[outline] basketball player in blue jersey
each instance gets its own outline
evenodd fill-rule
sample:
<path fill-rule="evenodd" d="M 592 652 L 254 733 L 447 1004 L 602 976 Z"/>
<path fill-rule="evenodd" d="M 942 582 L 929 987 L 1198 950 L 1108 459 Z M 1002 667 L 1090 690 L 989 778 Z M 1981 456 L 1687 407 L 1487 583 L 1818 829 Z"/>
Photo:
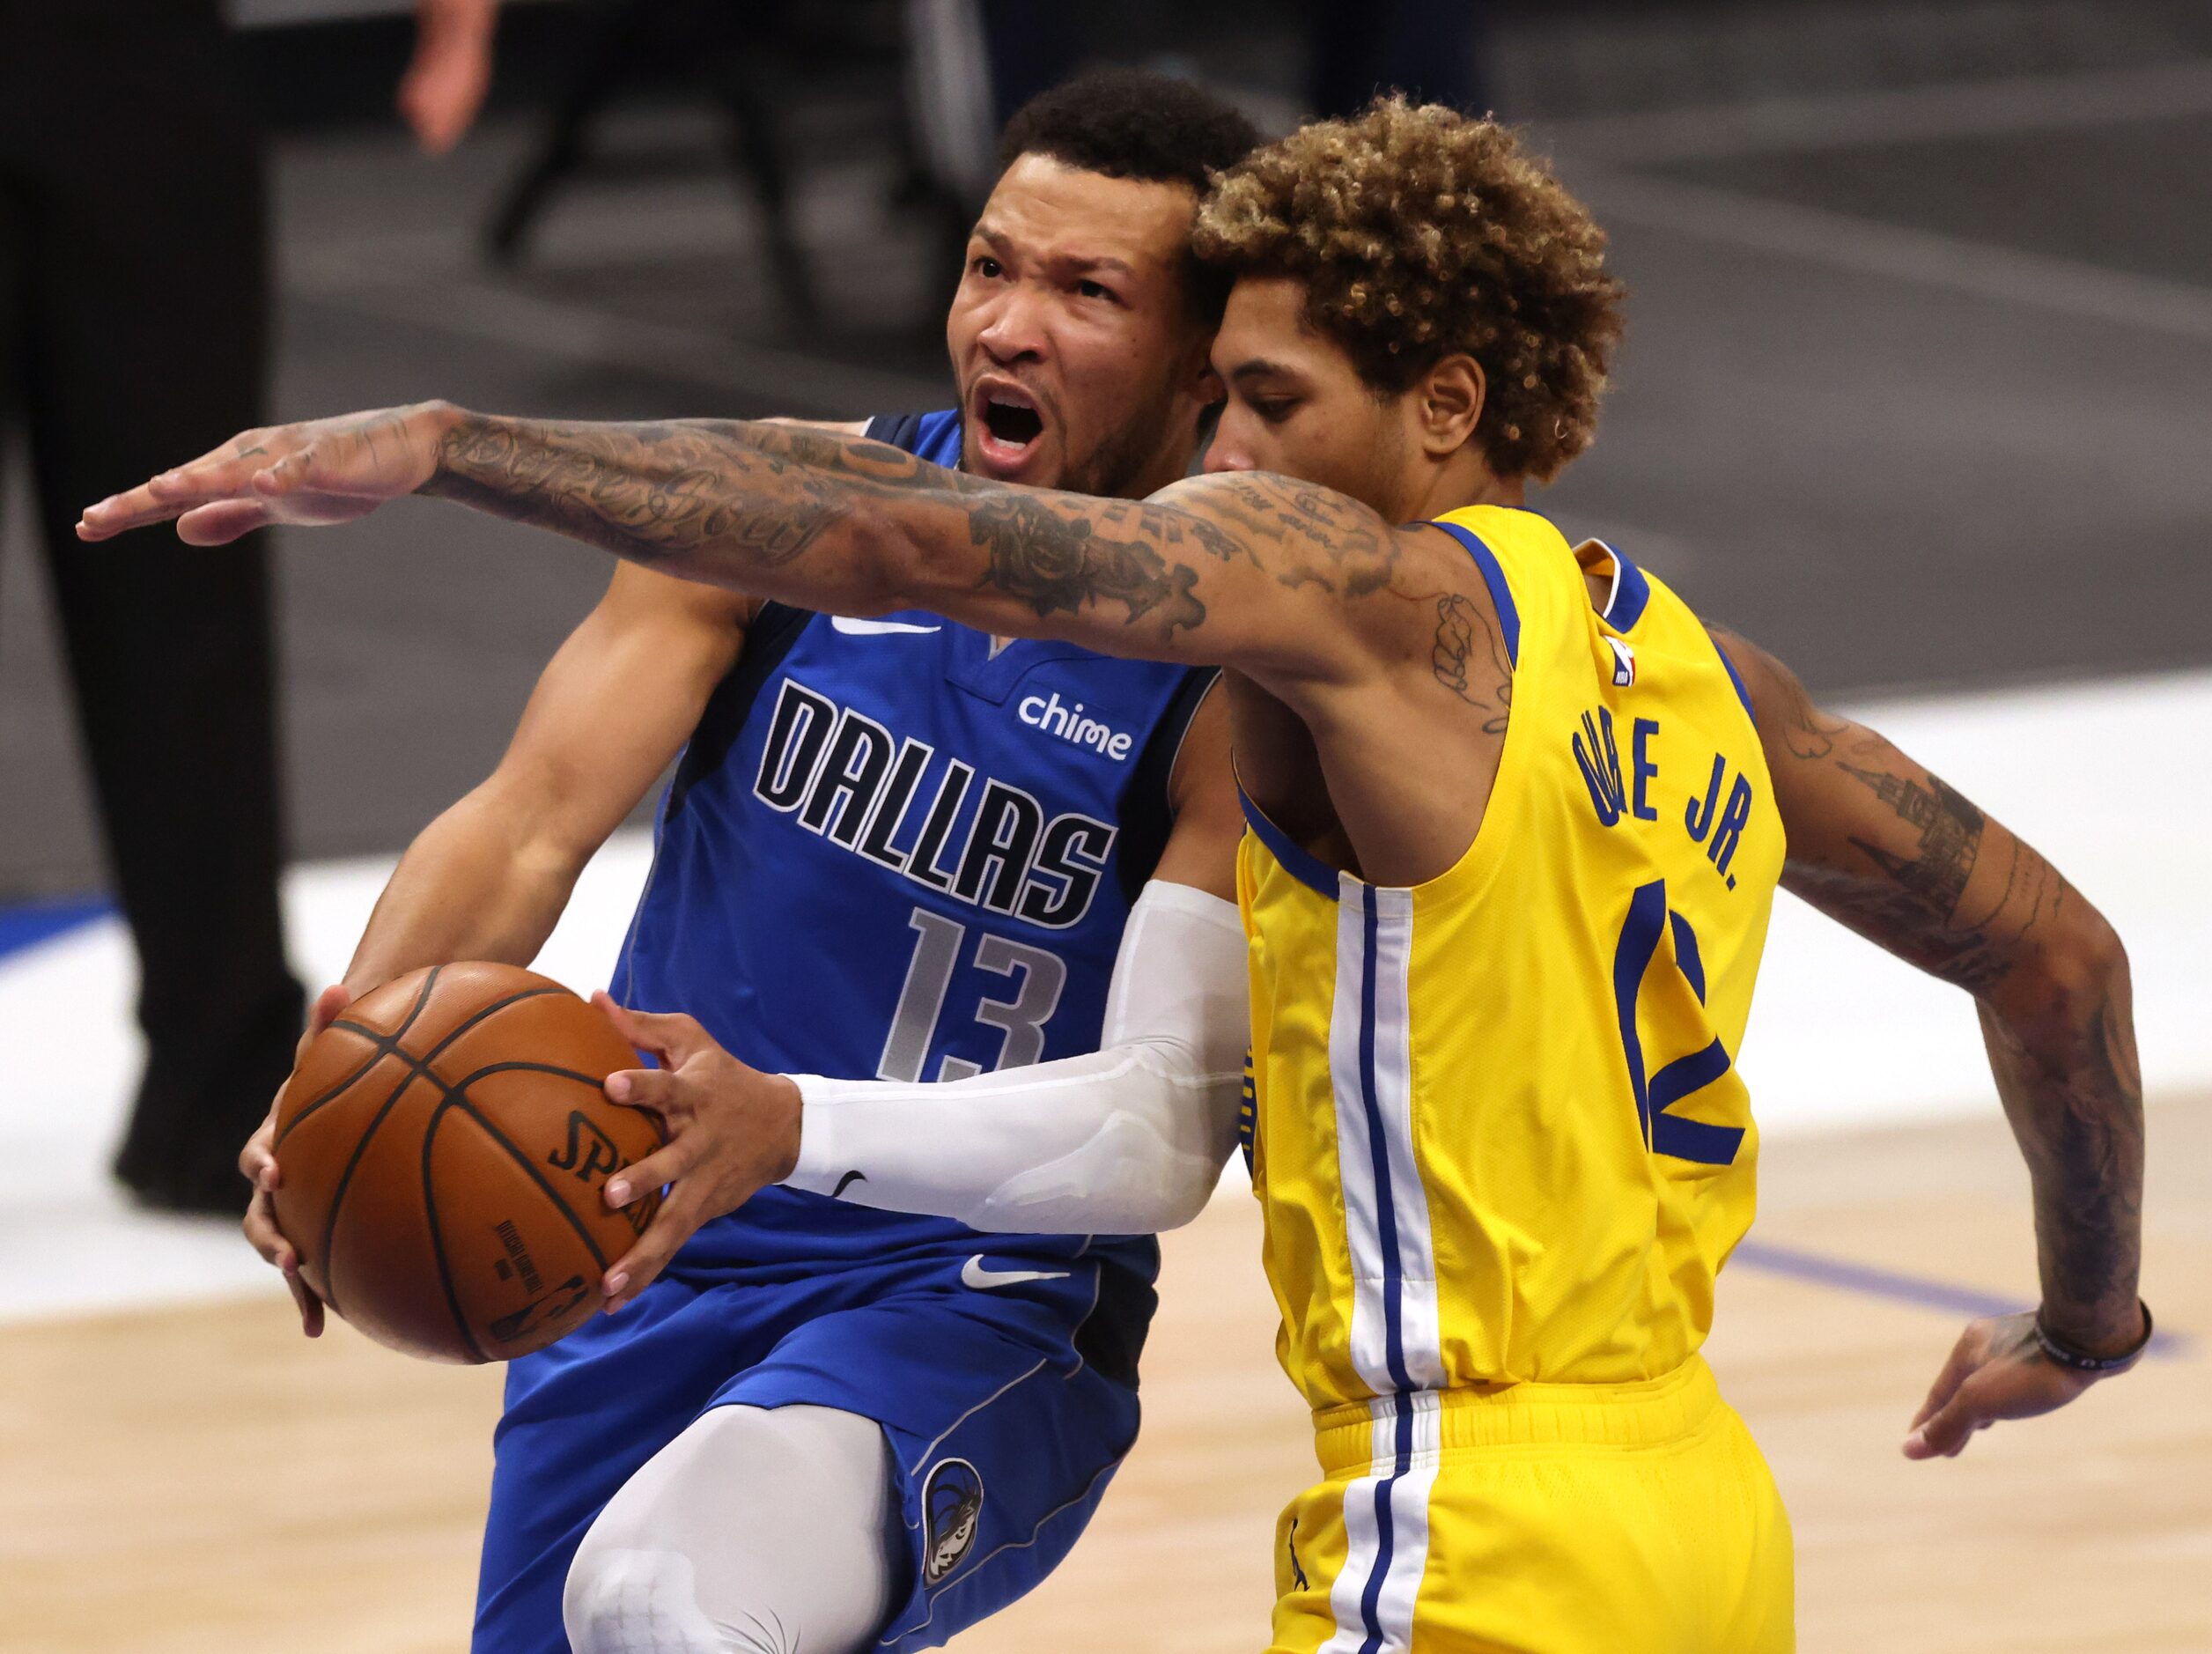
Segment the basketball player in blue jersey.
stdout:
<path fill-rule="evenodd" d="M 1212 674 L 998 637 L 920 613 L 852 621 L 626 569 L 547 668 L 498 772 L 425 831 L 403 858 L 321 1023 L 355 993 L 421 964 L 463 957 L 528 962 L 551 929 L 585 861 L 675 757 L 651 873 L 611 982 L 621 1005 L 677 1014 L 760 1067 L 909 1082 L 955 1080 L 1124 1044 L 1205 1002 L 1228 1042 L 1185 1077 L 1232 1100 L 1189 1161 L 1180 1206 L 1204 1200 L 1229 1151 L 1242 1036 L 1242 946 L 1229 900 L 1237 816 Z M 1152 1310 L 1156 1243 L 1107 1234 L 993 1236 L 785 1188 L 689 1233 L 663 1278 L 630 1304 L 508 1370 L 474 1639 L 480 1654 L 933 1647 L 1029 1589 L 1069 1550 L 1138 1432 L 1137 1361 Z M 1206 361 L 1222 292 L 1189 258 L 1188 233 L 1206 177 L 1257 141 L 1242 117 L 1183 81 L 1111 73 L 1048 92 L 1017 116 L 947 323 L 959 408 L 832 428 L 983 476 L 1137 498 L 1185 475 L 1218 388 Z M 260 1193 L 247 1228 L 320 1322 Z"/>
<path fill-rule="evenodd" d="M 1778 661 L 1701 622 L 1663 583 L 1602 544 L 1572 548 L 1523 501 L 1588 444 L 1619 316 L 1600 235 L 1582 208 L 1490 123 L 1386 100 L 1360 119 L 1296 133 L 1235 168 L 1206 203 L 1198 246 L 1238 277 L 1214 351 L 1230 399 L 1204 476 L 1139 504 L 1004 488 L 844 438 L 749 425 L 580 425 L 486 418 L 437 403 L 254 433 L 87 516 L 89 538 L 172 516 L 195 543 L 265 521 L 338 521 L 418 491 L 557 529 L 659 569 L 842 609 L 941 614 L 1146 658 L 1224 664 L 1250 829 L 1239 853 L 1257 1072 L 1256 1168 L 1287 1368 L 1313 1403 L 1325 1480 L 1294 1502 L 1278 1532 L 1276 1654 L 1494 1650 L 1767 1654 L 1793 1646 L 1788 1525 L 1762 1460 L 1702 1366 L 1714 1276 L 1749 1220 L 1757 1138 L 1733 1058 L 1778 884 L 1976 997 L 1995 1084 L 2031 1170 L 2043 1303 L 1967 1328 L 1909 1429 L 1908 1457 L 1957 1454 L 1982 1427 L 2057 1408 L 2140 1356 L 2151 1329 L 2137 1294 L 2143 1141 L 2127 959 L 2109 924 L 2036 853 L 1871 730 L 1819 713 Z M 677 1062 L 608 1082 L 678 1122 L 676 1137 L 630 1178 L 702 1185 L 711 1211 L 786 1178 L 808 1187 L 864 1171 L 845 1199 L 1018 1215 L 1021 1193 L 1050 1184 L 1058 1222 L 1082 1214 L 1093 1142 L 1116 1145 L 1098 1208 L 1124 1210 L 1126 1185 L 1174 1170 L 1173 1103 L 1137 1063 L 1046 1066 L 883 1111 L 873 1088 L 751 1073 L 688 1025 L 631 1020 Z M 1024 1183 L 990 1148 L 993 1104 L 1028 1143 L 1056 1138 Z M 633 1293 L 667 1254 L 651 1229 L 607 1284 Z"/>

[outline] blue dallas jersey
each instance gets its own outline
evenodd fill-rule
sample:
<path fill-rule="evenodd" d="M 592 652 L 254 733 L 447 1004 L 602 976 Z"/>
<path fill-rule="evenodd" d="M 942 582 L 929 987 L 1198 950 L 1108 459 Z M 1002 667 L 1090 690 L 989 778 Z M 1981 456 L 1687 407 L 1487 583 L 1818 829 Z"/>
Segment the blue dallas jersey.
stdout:
<path fill-rule="evenodd" d="M 749 630 L 740 661 L 712 696 L 666 794 L 657 829 L 655 860 L 616 972 L 613 993 L 634 1008 L 689 1012 L 726 1048 L 762 1070 L 933 1082 L 1095 1050 L 1111 971 L 1128 912 L 1166 841 L 1169 776 L 1186 726 L 1213 674 L 1100 655 L 1072 645 L 1016 640 L 994 653 L 989 636 L 920 611 L 854 623 L 768 603 Z M 1157 1268 L 1150 1238 L 992 1237 L 947 1220 L 887 1213 L 778 1186 L 702 1229 L 675 1263 L 678 1272 L 862 1262 L 932 1252 L 1063 1259 L 1104 1251 L 1149 1281 Z M 868 433 L 936 463 L 957 465 L 962 443 L 957 413 L 873 420 Z"/>

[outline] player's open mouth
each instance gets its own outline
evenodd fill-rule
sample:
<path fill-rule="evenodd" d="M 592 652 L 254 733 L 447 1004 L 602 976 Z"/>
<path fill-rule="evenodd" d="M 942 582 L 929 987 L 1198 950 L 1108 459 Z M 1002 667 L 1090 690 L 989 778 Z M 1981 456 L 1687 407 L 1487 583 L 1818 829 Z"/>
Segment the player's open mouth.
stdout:
<path fill-rule="evenodd" d="M 1002 381 L 979 387 L 975 395 L 974 415 L 977 427 L 977 447 L 983 458 L 995 469 L 1014 469 L 1023 464 L 1043 432 L 1043 421 L 1034 399 L 1010 383 Z"/>

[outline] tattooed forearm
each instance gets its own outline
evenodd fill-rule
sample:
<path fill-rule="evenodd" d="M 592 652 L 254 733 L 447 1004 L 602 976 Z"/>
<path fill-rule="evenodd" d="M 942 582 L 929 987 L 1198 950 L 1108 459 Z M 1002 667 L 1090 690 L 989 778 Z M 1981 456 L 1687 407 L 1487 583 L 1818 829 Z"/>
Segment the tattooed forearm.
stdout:
<path fill-rule="evenodd" d="M 1108 510 L 1099 533 L 1091 521 L 1068 519 L 1039 500 L 1012 495 L 976 506 L 969 515 L 969 531 L 975 543 L 986 549 L 990 564 L 981 580 L 1025 602 L 1041 618 L 1059 611 L 1073 614 L 1102 601 L 1122 604 L 1130 622 L 1154 614 L 1169 630 L 1198 628 L 1206 619 L 1205 605 L 1191 592 L 1198 576 L 1187 563 L 1171 561 L 1142 539 L 1114 537 L 1117 512 Z M 1176 526 L 1166 539 L 1171 548 L 1205 541 Z"/>
<path fill-rule="evenodd" d="M 2111 984 L 2087 1015 L 2002 1014 L 1985 1007 L 1981 1016 L 1994 1074 L 2031 1175 L 2045 1316 L 2055 1333 L 2094 1348 L 2122 1348 L 2136 1337 L 2144 1144 L 2141 1089 L 2125 961 L 2112 968 Z"/>
<path fill-rule="evenodd" d="M 1435 679 L 1468 704 L 1486 714 L 1483 727 L 1486 733 L 1502 737 L 1509 718 L 1513 670 L 1495 627 L 1478 606 L 1464 595 L 1449 594 L 1435 599 L 1437 623 L 1432 653 L 1432 667 Z"/>
<path fill-rule="evenodd" d="M 441 440 L 439 469 L 423 491 L 582 540 L 637 561 L 674 565 L 675 572 L 712 550 L 726 562 L 774 568 L 800 556 L 851 511 L 835 479 L 844 457 L 815 432 L 718 422 L 583 425 L 474 417 L 457 423 Z M 884 448 L 855 475 L 885 486 L 918 475 L 919 466 L 895 449 Z M 834 466 L 826 476 L 811 475 L 796 461 L 810 448 Z"/>
<path fill-rule="evenodd" d="M 1193 478 L 1146 501 L 1107 499 L 999 484 L 923 462 L 900 450 L 832 432 L 780 424 L 710 421 L 584 425 L 490 417 L 455 411 L 439 436 L 436 467 L 422 491 L 578 539 L 664 572 L 820 609 L 928 608 L 994 631 L 1065 638 L 1110 650 L 1229 665 L 1257 659 L 1287 671 L 1344 653 L 1347 629 L 1307 624 L 1271 626 L 1269 604 L 1253 602 L 1255 580 L 1355 597 L 1389 586 L 1397 539 L 1373 513 L 1324 491 L 1271 476 Z M 1235 625 L 1209 614 L 1208 580 L 1239 580 Z"/>
<path fill-rule="evenodd" d="M 430 492 L 559 532 L 676 573 L 815 602 L 896 601 L 867 559 L 869 531 L 920 535 L 924 521 L 938 541 L 981 549 L 970 588 L 1014 598 L 1040 618 L 1103 606 L 1128 624 L 1149 617 L 1169 633 L 1205 624 L 1194 557 L 1222 560 L 1251 554 L 1220 527 L 1173 510 L 998 486 L 924 463 L 895 448 L 824 432 L 777 425 L 704 422 L 594 426 L 469 417 L 446 435 Z"/>

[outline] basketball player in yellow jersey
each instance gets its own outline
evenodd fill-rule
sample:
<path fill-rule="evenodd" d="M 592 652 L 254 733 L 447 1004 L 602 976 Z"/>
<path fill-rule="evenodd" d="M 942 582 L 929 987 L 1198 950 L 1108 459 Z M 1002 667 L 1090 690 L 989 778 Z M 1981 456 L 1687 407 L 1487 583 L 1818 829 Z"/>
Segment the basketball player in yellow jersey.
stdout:
<path fill-rule="evenodd" d="M 213 544 L 263 521 L 335 522 L 417 491 L 550 528 L 655 567 L 844 614 L 928 608 L 991 631 L 1228 667 L 1237 764 L 1250 808 L 1239 875 L 1251 970 L 1255 1167 L 1287 1370 L 1314 1407 L 1322 1478 L 1281 1518 L 1273 1648 L 1285 1653 L 1731 1654 L 1792 1645 L 1789 1532 L 1766 1466 L 1700 1359 L 1718 1270 L 1751 1220 L 1758 1133 L 1734 1063 L 1777 882 L 1977 997 L 1996 1082 L 2032 1172 L 2044 1298 L 2039 1312 L 1971 1325 L 1910 1427 L 1908 1456 L 1954 1454 L 1988 1423 L 2052 1410 L 2132 1361 L 2149 1335 L 2136 1293 L 2142 1137 L 2125 956 L 2107 924 L 2034 852 L 1871 731 L 1817 713 L 1783 667 L 1699 620 L 1662 581 L 1601 544 L 1573 548 L 1523 500 L 1590 440 L 1620 297 L 1586 212 L 1493 124 L 1384 101 L 1358 121 L 1307 128 L 1235 168 L 1202 210 L 1198 247 L 1238 278 L 1213 354 L 1229 397 L 1206 475 L 1136 504 L 1006 487 L 830 434 L 748 424 L 595 425 L 498 419 L 436 403 L 256 432 L 86 514 L 88 538 L 175 516 L 187 540 Z M 653 1081 L 682 1128 L 634 1181 L 693 1180 L 725 1206 L 791 1172 L 814 1116 L 797 1087 L 709 1052 Z M 1107 1074 L 1100 1137 L 1141 1158 L 1146 1133 L 1119 1129 Z M 1073 1082 L 1024 1106 L 1086 1107 Z M 940 1139 L 941 1185 L 957 1184 L 958 1139 Z M 653 1232 L 616 1274 L 659 1266 Z"/>

